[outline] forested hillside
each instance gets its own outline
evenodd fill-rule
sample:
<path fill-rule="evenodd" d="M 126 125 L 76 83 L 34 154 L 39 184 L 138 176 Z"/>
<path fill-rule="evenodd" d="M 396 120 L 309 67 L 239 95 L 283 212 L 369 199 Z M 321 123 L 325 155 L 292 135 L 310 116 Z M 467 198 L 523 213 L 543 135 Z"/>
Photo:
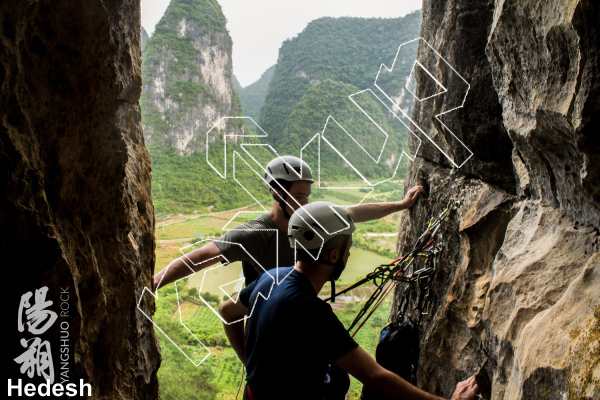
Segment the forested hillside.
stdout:
<path fill-rule="evenodd" d="M 173 146 L 179 154 L 205 150 L 204 133 L 217 122 L 219 116 L 240 115 L 241 105 L 231 86 L 232 67 L 231 54 L 231 39 L 225 27 L 226 20 L 216 0 L 172 0 L 159 23 L 143 54 L 142 63 L 143 92 L 140 99 L 146 143 L 149 148 L 166 145 Z"/>
<path fill-rule="evenodd" d="M 374 18 L 370 19 L 354 18 L 323 18 L 310 22 L 303 32 L 296 37 L 283 43 L 260 117 L 260 125 L 268 133 L 272 144 L 286 146 L 292 132 L 288 128 L 290 116 L 304 94 L 313 86 L 327 79 L 349 84 L 360 90 L 372 87 L 381 63 L 391 64 L 400 44 L 419 36 L 422 14 L 418 11 L 401 18 L 389 19 Z M 410 73 L 412 65 L 407 65 L 406 76 Z M 322 119 L 321 128 L 326 121 Z M 315 128 L 310 122 L 306 124 Z"/>
<path fill-rule="evenodd" d="M 244 190 L 231 180 L 225 181 L 206 163 L 207 151 L 212 165 L 223 166 L 227 157 L 227 174 L 232 177 L 231 160 L 241 142 L 269 142 L 281 154 L 299 154 L 302 146 L 316 133 L 322 131 L 331 114 L 341 126 L 332 122 L 324 138 L 334 142 L 372 184 L 388 178 L 395 167 L 401 150 L 406 149 L 407 129 L 373 96 L 365 93 L 356 97 L 357 105 L 347 97 L 363 89 L 372 87 L 381 63 L 391 64 L 399 44 L 418 36 L 421 19 L 420 11 L 397 19 L 323 18 L 312 22 L 295 38 L 287 41 L 281 46 L 278 64 L 267 70 L 257 82 L 245 88 L 240 87 L 232 73 L 232 43 L 225 26 L 226 20 L 216 0 L 173 0 L 149 41 L 143 55 L 143 89 L 141 103 L 145 138 L 153 163 L 153 198 L 157 213 L 202 210 L 214 205 L 217 211 L 249 205 L 254 201 Z M 324 180 L 331 179 L 354 181 L 363 179 L 355 174 L 346 161 L 322 146 L 323 168 L 329 171 Z M 259 132 L 256 127 L 245 124 L 243 120 L 229 120 L 218 127 L 209 138 L 206 133 L 223 117 L 243 115 L 253 117 L 269 135 L 268 139 L 239 138 L 242 133 Z M 349 134 L 363 149 L 357 151 L 347 139 Z M 378 125 L 372 124 L 356 105 L 368 112 Z M 248 171 L 237 178 L 252 179 L 252 174 Z M 257 189 L 256 195 L 266 200 L 268 195 Z M 403 65 L 408 77 L 412 63 Z M 371 162 L 361 151 L 367 152 L 376 163 Z M 316 165 L 318 161 L 313 157 L 309 162 Z M 385 143 L 385 151 L 378 151 Z"/>
<path fill-rule="evenodd" d="M 386 161 L 402 150 L 407 150 L 407 130 L 398 120 L 389 115 L 384 107 L 367 93 L 362 93 L 352 97 L 384 131 L 393 133 L 395 137 L 387 139 L 384 151 L 380 153 L 385 137 L 381 132 L 347 96 L 359 92 L 358 88 L 352 85 L 330 79 L 325 80 L 310 87 L 299 100 L 287 119 L 283 132 L 284 140 L 280 142 L 278 148 L 281 153 L 295 154 L 318 132 L 322 130 L 330 115 L 335 115 L 335 121 L 329 120 L 324 137 L 336 145 L 361 173 L 375 183 L 384 179 L 390 163 Z M 361 178 L 345 165 L 345 161 L 339 157 L 327 146 L 320 145 L 320 163 L 321 179 L 327 181 L 357 181 Z M 381 154 L 383 162 L 381 167 L 368 157 L 362 156 L 352 146 L 347 133 L 358 139 L 365 150 L 376 156 Z M 347 128 L 345 133 L 337 123 Z"/>
<path fill-rule="evenodd" d="M 264 103 L 268 88 L 272 78 L 276 66 L 274 65 L 265 71 L 257 81 L 243 88 L 241 86 L 235 77 L 233 77 L 233 87 L 238 94 L 243 108 L 243 115 L 251 117 L 258 123 L 261 109 Z"/>
<path fill-rule="evenodd" d="M 248 205 L 254 201 L 237 184 L 225 181 L 207 163 L 207 151 L 212 164 L 222 168 L 225 163 L 225 140 L 229 141 L 227 157 L 231 157 L 234 150 L 239 150 L 240 142 L 253 140 L 236 137 L 224 139 L 223 134 L 250 134 L 249 129 L 241 119 L 222 120 L 214 134 L 207 138 L 207 132 L 224 117 L 241 116 L 241 104 L 232 86 L 231 40 L 225 26 L 226 20 L 216 0 L 172 0 L 154 34 L 149 40 L 142 58 L 143 90 L 140 102 L 145 139 L 152 161 L 152 194 L 156 212 L 188 212 L 213 206 L 217 211 Z M 232 174 L 230 161 L 227 166 L 228 177 Z"/>

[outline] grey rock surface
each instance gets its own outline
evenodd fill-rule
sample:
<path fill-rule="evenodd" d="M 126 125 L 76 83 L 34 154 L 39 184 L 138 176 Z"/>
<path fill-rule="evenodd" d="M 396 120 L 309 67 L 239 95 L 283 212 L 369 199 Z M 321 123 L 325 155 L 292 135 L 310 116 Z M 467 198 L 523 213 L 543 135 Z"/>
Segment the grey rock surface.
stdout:
<path fill-rule="evenodd" d="M 244 131 L 243 124 L 234 124 L 220 118 L 234 116 L 241 116 L 241 104 L 232 86 L 232 43 L 226 28 L 217 29 L 206 25 L 192 16 L 172 11 L 176 7 L 180 7 L 182 2 L 173 1 L 158 24 L 155 34 L 149 39 L 148 48 L 144 51 L 143 86 L 144 116 L 143 127 L 147 145 L 172 146 L 181 155 L 206 151 L 206 133 L 219 122 L 218 128 L 236 135 L 243 135 Z M 209 19 L 224 18 L 216 1 L 205 1 L 215 7 L 202 17 Z M 208 14 L 217 10 L 221 15 Z M 237 137 L 230 140 L 237 142 Z"/>
<path fill-rule="evenodd" d="M 461 169 L 454 168 L 435 147 L 427 143 L 408 171 L 405 187 L 425 183 L 431 194 L 402 216 L 398 244 L 400 253 L 409 250 L 431 216 L 440 212 L 449 200 L 461 200 L 461 206 L 448 223 L 442 237 L 444 251 L 434 285 L 434 311 L 422 325 L 421 358 L 417 375 L 421 388 L 450 398 L 456 383 L 481 370 L 489 379 L 489 399 L 599 399 L 600 395 L 600 263 L 599 249 L 600 205 L 598 177 L 600 98 L 599 39 L 600 9 L 597 3 L 586 1 L 521 1 L 477 2 L 452 0 L 424 2 L 422 36 L 472 84 L 462 111 L 446 120 L 474 155 Z M 415 104 L 414 117 L 449 155 L 462 156 L 444 127 L 430 118 L 438 110 L 443 110 L 456 102 L 450 91 L 434 100 Z M 451 73 L 428 59 L 426 51 L 419 49 L 426 65 L 435 70 L 449 88 L 453 85 Z M 432 83 L 421 78 L 422 91 Z M 403 293 L 399 287 L 395 299 Z"/>
<path fill-rule="evenodd" d="M 84 381 L 92 385 L 92 399 L 158 399 L 157 371 L 160 357 L 152 323 L 135 308 L 144 288 L 151 286 L 154 264 L 154 215 L 150 189 L 150 162 L 142 133 L 139 100 L 141 89 L 140 2 L 126 0 L 72 2 L 58 1 L 7 1 L 0 4 L 0 218 L 2 229 L 0 236 L 0 265 L 4 273 L 5 308 L 9 314 L 6 324 L 7 370 L 9 378 L 42 384 L 42 377 L 27 378 L 14 359 L 25 351 L 20 339 L 33 340 L 32 332 L 17 330 L 17 317 L 21 296 L 45 286 L 49 288 L 45 299 L 52 302 L 48 309 L 60 316 L 39 338 L 49 343 L 54 362 L 55 383 Z M 61 362 L 60 339 L 67 339 L 68 359 L 65 366 Z"/>

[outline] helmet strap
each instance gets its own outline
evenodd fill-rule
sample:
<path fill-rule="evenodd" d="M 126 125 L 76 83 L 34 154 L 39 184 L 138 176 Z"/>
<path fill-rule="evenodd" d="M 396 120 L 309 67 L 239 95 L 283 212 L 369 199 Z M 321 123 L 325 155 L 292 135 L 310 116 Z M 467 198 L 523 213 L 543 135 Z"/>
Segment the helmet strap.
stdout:
<path fill-rule="evenodd" d="M 337 262 L 334 263 L 328 260 L 318 260 L 320 263 L 334 266 L 335 268 L 330 280 L 332 289 L 331 296 L 331 302 L 335 302 L 335 282 L 341 275 L 344 270 L 346 265 L 344 264 L 343 257 L 347 247 L 351 235 L 347 235 L 342 244 L 340 253 L 340 257 Z"/>
<path fill-rule="evenodd" d="M 286 192 L 284 196 L 284 197 L 280 199 L 278 203 L 282 211 L 285 218 L 289 220 L 291 217 L 291 215 L 287 212 L 285 200 L 286 200 L 288 196 Z"/>
<path fill-rule="evenodd" d="M 332 303 L 335 302 L 335 280 L 333 279 L 329 282 L 331 282 L 331 296 L 330 298 Z"/>

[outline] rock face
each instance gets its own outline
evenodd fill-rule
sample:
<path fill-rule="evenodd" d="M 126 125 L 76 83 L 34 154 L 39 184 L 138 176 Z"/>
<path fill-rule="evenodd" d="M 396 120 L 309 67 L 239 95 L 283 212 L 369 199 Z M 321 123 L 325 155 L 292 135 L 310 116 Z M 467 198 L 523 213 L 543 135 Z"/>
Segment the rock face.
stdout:
<path fill-rule="evenodd" d="M 206 132 L 210 130 L 221 117 L 234 116 L 241 116 L 241 104 L 232 87 L 232 43 L 225 26 L 225 18 L 216 0 L 172 0 L 144 52 L 143 74 L 144 78 L 142 100 L 144 131 L 148 145 L 170 144 L 181 154 L 206 150 Z M 236 134 L 243 135 L 243 126 L 236 128 Z"/>
<path fill-rule="evenodd" d="M 154 218 L 150 190 L 150 162 L 142 135 L 139 99 L 141 91 L 140 3 L 128 0 L 72 2 L 58 1 L 7 1 L 0 4 L 0 86 L 0 220 L 2 224 L 0 264 L 5 275 L 5 309 L 10 313 L 5 327 L 8 358 L 5 362 L 8 379 L 37 383 L 44 382 L 34 368 L 31 379 L 15 360 L 27 350 L 22 345 L 33 347 L 35 336 L 49 344 L 54 367 L 54 383 L 84 381 L 91 384 L 93 399 L 150 399 L 158 397 L 157 371 L 160 358 L 152 324 L 137 310 L 136 304 L 145 286 L 150 286 L 154 265 Z M 16 327 L 20 313 L 25 320 L 27 314 L 20 307 L 22 296 L 43 287 L 49 288 L 44 299 L 31 298 L 30 305 L 51 301 L 43 310 L 57 315 L 57 319 L 44 332 L 36 334 L 32 326 L 25 325 L 22 332 Z"/>
<path fill-rule="evenodd" d="M 422 388 L 449 398 L 457 382 L 481 370 L 490 383 L 481 385 L 486 399 L 600 399 L 600 265 L 599 244 L 600 214 L 599 179 L 600 169 L 600 87 L 599 4 L 589 1 L 538 1 L 516 0 L 476 2 L 449 0 L 445 1 L 424 1 L 422 36 L 472 84 L 464 108 L 443 120 L 474 154 L 460 170 L 452 167 L 432 144 L 424 143 L 423 151 L 409 169 L 405 187 L 421 183 L 429 186 L 430 195 L 402 217 L 398 246 L 401 252 L 408 251 L 432 215 L 437 215 L 449 200 L 461 200 L 461 205 L 446 226 L 442 241 L 444 249 L 435 282 L 434 311 L 423 324 L 418 381 Z M 452 139 L 440 124 L 431 120 L 434 112 L 458 101 L 450 90 L 444 97 L 416 104 L 413 116 L 449 155 L 460 156 L 460 149 L 451 146 Z M 458 83 L 420 47 L 423 64 L 435 67 L 449 89 Z"/>

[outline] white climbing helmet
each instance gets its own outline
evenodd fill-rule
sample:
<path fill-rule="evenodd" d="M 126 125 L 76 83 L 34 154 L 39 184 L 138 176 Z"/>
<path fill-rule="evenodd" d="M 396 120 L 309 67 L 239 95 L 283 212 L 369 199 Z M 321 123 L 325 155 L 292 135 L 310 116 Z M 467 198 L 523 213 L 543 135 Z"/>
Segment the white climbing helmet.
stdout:
<path fill-rule="evenodd" d="M 289 182 L 302 181 L 308 181 L 312 183 L 314 182 L 312 172 L 308 164 L 297 157 L 293 156 L 279 156 L 268 163 L 265 172 L 264 178 L 268 185 L 274 180 L 281 179 Z"/>
<path fill-rule="evenodd" d="M 349 236 L 355 231 L 356 227 L 351 217 L 345 208 L 330 202 L 323 201 L 319 201 L 302 206 L 297 210 L 290 219 L 288 227 L 288 236 L 291 247 L 294 247 L 296 241 L 308 250 L 316 249 L 320 248 L 331 239 L 340 235 L 345 235 Z"/>

